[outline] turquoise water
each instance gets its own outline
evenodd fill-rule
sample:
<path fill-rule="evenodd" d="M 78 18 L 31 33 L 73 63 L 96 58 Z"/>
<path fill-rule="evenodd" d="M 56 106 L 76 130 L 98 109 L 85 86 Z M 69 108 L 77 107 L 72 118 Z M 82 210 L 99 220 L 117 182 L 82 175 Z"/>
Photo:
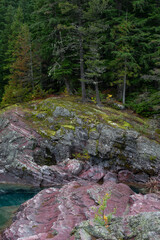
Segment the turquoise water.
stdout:
<path fill-rule="evenodd" d="M 38 193 L 41 189 L 39 188 L 35 188 L 18 186 L 5 184 L 0 184 L 0 229 L 1 231 L 12 218 L 14 214 L 20 205 L 26 201 L 31 198 Z"/>

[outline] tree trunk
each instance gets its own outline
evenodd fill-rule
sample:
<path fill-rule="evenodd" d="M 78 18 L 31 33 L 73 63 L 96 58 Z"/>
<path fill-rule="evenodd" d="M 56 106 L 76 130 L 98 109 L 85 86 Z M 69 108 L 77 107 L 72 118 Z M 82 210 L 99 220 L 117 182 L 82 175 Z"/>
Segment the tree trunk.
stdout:
<path fill-rule="evenodd" d="M 69 95 L 72 95 L 72 93 L 69 82 L 65 77 L 64 81 L 65 79 L 65 84 L 67 91 Z"/>
<path fill-rule="evenodd" d="M 122 3 L 118 0 L 116 0 L 116 9 L 118 10 L 119 16 L 121 15 Z"/>
<path fill-rule="evenodd" d="M 121 101 L 123 96 L 123 82 L 121 85 L 121 83 L 117 85 L 117 99 Z"/>
<path fill-rule="evenodd" d="M 126 67 L 127 61 L 125 57 L 125 71 L 124 76 L 123 89 L 123 103 L 125 106 L 125 102 L 126 88 L 126 76 L 127 78 L 126 73 L 127 75 L 126 70 L 127 70 Z"/>
<path fill-rule="evenodd" d="M 64 80 L 67 91 L 69 95 L 72 95 L 72 92 L 70 87 L 70 83 L 66 77 L 64 75 Z M 62 62 L 65 60 L 64 52 L 62 50 L 60 53 L 60 58 Z M 59 31 L 59 35 L 61 43 L 61 48 L 64 48 L 63 43 L 62 36 L 61 35 L 61 31 Z"/>
<path fill-rule="evenodd" d="M 34 90 L 34 81 L 33 68 L 33 62 L 32 51 L 31 40 L 30 42 L 30 66 L 31 78 L 32 90 Z"/>
<path fill-rule="evenodd" d="M 160 1 L 158 0 L 156 0 L 156 3 L 157 7 L 160 7 Z"/>
<path fill-rule="evenodd" d="M 98 82 L 95 82 L 96 98 L 97 105 L 101 105 L 100 97 L 99 93 Z"/>
<path fill-rule="evenodd" d="M 84 56 L 83 43 L 83 39 L 82 34 L 83 33 L 79 32 L 79 37 L 80 53 L 80 79 L 81 83 L 82 95 L 82 102 L 85 102 L 86 100 L 86 93 L 85 82 L 84 67 Z M 81 19 L 79 19 L 79 27 L 81 27 L 82 26 Z"/>

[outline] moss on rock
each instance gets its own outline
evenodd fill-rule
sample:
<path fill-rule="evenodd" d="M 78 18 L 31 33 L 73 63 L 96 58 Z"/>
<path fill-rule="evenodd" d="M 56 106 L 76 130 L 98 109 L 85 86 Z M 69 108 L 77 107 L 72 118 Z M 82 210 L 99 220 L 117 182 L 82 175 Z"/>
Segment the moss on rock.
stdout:
<path fill-rule="evenodd" d="M 150 132 L 148 121 L 144 118 L 141 118 L 133 114 L 131 114 L 126 111 L 118 110 L 108 107 L 102 106 L 104 107 L 98 107 L 90 103 L 81 104 L 80 98 L 72 96 L 70 97 L 56 97 L 48 98 L 44 100 L 38 100 L 26 103 L 22 105 L 18 104 L 19 105 L 8 106 L 1 110 L 0 114 L 5 112 L 5 111 L 19 107 L 20 108 L 22 107 L 25 112 L 26 110 L 26 116 L 30 114 L 30 116 L 26 118 L 34 128 L 38 130 L 43 127 L 47 133 L 46 128 L 50 128 L 52 123 L 47 120 L 48 118 L 52 118 L 54 123 L 66 126 L 77 126 L 81 125 L 86 128 L 90 131 L 94 131 L 93 124 L 95 127 L 101 123 L 112 126 L 110 127 L 125 129 L 123 130 L 133 129 L 149 136 Z M 57 108 L 62 112 L 59 114 L 54 116 L 54 113 Z M 159 131 L 156 130 L 155 137 L 158 135 Z M 48 130 L 49 136 L 52 133 Z M 68 127 L 73 129 L 75 127 Z M 152 132 L 152 138 L 153 136 L 153 130 Z"/>

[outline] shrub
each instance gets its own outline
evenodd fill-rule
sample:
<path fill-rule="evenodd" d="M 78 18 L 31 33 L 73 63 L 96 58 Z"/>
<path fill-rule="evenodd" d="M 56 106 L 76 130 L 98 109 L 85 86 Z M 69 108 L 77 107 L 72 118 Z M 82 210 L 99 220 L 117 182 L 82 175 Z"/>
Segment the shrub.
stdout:
<path fill-rule="evenodd" d="M 2 106 L 7 104 L 11 104 L 20 103 L 26 101 L 26 98 L 29 93 L 30 93 L 30 89 L 26 87 L 23 87 L 22 84 L 17 84 L 15 85 L 11 83 L 13 82 L 9 82 L 9 84 L 5 86 L 5 92 L 2 98 Z"/>
<path fill-rule="evenodd" d="M 3 106 L 7 104 L 11 104 L 20 103 L 32 100 L 39 98 L 43 98 L 47 96 L 48 92 L 47 92 L 41 88 L 41 87 L 39 84 L 35 86 L 34 90 L 32 91 L 30 87 L 26 86 L 27 87 L 23 87 L 23 85 L 19 83 L 18 84 L 14 84 L 11 80 L 8 85 L 5 86 L 5 92 L 2 98 L 2 102 L 1 105 Z"/>
<path fill-rule="evenodd" d="M 133 95 L 133 96 L 131 95 L 127 102 L 127 106 L 133 109 L 136 113 L 141 114 L 141 115 L 146 117 L 150 116 L 154 114 L 160 113 L 160 108 L 158 107 L 156 107 L 160 105 L 160 91 L 159 91 L 155 93 L 148 93 L 142 94 L 138 96 Z"/>
<path fill-rule="evenodd" d="M 43 98 L 47 96 L 48 92 L 42 89 L 41 85 L 39 84 L 37 85 L 36 85 L 30 95 L 29 97 L 28 95 L 29 98 L 33 100 L 39 98 Z"/>
<path fill-rule="evenodd" d="M 112 217 L 116 212 L 116 210 L 115 208 L 113 212 L 112 212 L 107 215 L 105 215 L 105 210 L 107 207 L 107 202 L 110 198 L 111 197 L 111 193 L 106 193 L 102 199 L 99 198 L 98 202 L 99 206 L 97 207 L 92 207 L 92 208 L 95 212 L 94 220 L 99 223 L 99 224 L 103 226 L 108 227 L 109 223 L 110 224 Z"/>

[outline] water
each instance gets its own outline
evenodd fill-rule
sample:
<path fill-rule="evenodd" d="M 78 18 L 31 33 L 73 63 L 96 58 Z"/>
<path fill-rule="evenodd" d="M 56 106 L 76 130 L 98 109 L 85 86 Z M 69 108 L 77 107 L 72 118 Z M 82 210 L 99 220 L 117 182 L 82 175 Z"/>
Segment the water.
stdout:
<path fill-rule="evenodd" d="M 31 198 L 38 193 L 41 189 L 39 188 L 35 188 L 18 186 L 5 184 L 0 184 L 0 229 L 1 231 L 12 218 L 14 214 L 20 205 L 26 201 Z"/>

